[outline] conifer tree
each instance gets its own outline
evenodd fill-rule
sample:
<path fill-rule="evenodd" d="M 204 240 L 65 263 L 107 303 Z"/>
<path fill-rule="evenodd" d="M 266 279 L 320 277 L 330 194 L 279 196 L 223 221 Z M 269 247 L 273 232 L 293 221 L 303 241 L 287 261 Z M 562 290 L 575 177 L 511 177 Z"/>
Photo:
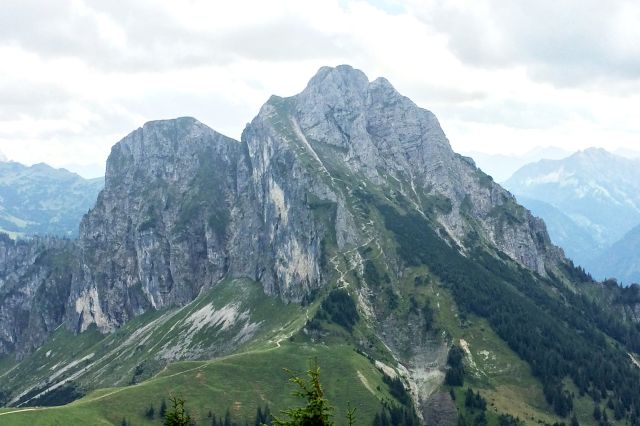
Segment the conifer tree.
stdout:
<path fill-rule="evenodd" d="M 288 381 L 298 386 L 298 389 L 292 394 L 307 401 L 306 407 L 292 408 L 282 412 L 289 418 L 285 419 L 275 418 L 273 423 L 278 426 L 333 426 L 334 424 L 332 417 L 333 408 L 325 397 L 323 388 L 320 382 L 320 369 L 316 362 L 311 366 L 307 372 L 308 380 L 302 377 L 292 375 Z"/>
<path fill-rule="evenodd" d="M 185 402 L 184 399 L 172 396 L 170 400 L 172 404 L 172 408 L 167 412 L 164 418 L 164 426 L 191 426 L 193 423 L 191 418 L 186 412 L 184 406 Z"/>

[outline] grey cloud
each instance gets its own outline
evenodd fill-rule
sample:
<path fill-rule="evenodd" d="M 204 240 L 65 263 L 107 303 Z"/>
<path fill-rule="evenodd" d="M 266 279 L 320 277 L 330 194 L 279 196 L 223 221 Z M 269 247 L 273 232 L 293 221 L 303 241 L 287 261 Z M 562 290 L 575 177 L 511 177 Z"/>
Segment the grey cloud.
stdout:
<path fill-rule="evenodd" d="M 474 14 L 475 8 L 455 8 L 448 0 L 437 0 L 426 8 L 416 2 L 413 9 L 423 21 L 448 36 L 451 49 L 466 63 L 488 68 L 527 64 L 534 78 L 551 81 L 558 85 L 569 86 L 605 79 L 640 79 L 640 56 L 626 54 L 621 50 L 617 40 L 612 36 L 617 24 L 616 19 L 626 2 L 618 0 L 604 2 L 597 0 L 567 0 L 563 1 L 545 0 L 534 1 L 524 0 L 503 1 L 495 0 L 479 0 L 473 3 L 484 5 L 488 13 Z M 640 40 L 627 40 L 628 45 L 640 45 Z"/>
<path fill-rule="evenodd" d="M 6 79 L 0 83 L 0 121 L 16 119 L 25 114 L 34 114 L 46 118 L 55 117 L 60 110 L 65 107 L 72 98 L 71 92 L 56 84 L 38 83 L 23 81 L 19 79 L 13 80 Z"/>
<path fill-rule="evenodd" d="M 293 17 L 264 22 L 261 26 L 231 31 L 198 31 L 183 25 L 150 2 L 112 1 L 93 0 L 84 3 L 90 10 L 107 17 L 126 34 L 126 44 L 122 47 L 100 34 L 98 19 L 92 13 L 80 15 L 71 0 L 54 0 L 45 2 L 33 0 L 8 0 L 3 6 L 3 12 L 0 18 L 0 43 L 18 45 L 27 50 L 46 57 L 67 56 L 77 58 L 94 67 L 110 71 L 142 71 L 191 67 L 205 65 L 225 65 L 239 58 L 278 61 L 328 57 L 350 53 L 354 50 L 347 35 L 329 35 L 309 27 Z"/>
<path fill-rule="evenodd" d="M 443 103 L 448 104 L 453 103 L 457 104 L 466 102 L 487 100 L 488 96 L 486 92 L 479 90 L 468 91 L 451 87 L 445 87 L 424 82 L 406 85 L 403 88 L 403 93 L 411 93 L 410 97 L 418 103 L 423 103 L 426 105 L 430 105 Z"/>
<path fill-rule="evenodd" d="M 465 105 L 446 105 L 440 108 L 438 112 L 450 119 L 455 119 L 470 123 L 497 124 L 508 123 L 509 127 L 521 129 L 543 129 L 552 128 L 573 119 L 578 118 L 593 121 L 595 118 L 587 108 L 562 108 L 553 103 L 533 104 L 511 100 L 496 102 L 484 102 L 481 106 Z"/>

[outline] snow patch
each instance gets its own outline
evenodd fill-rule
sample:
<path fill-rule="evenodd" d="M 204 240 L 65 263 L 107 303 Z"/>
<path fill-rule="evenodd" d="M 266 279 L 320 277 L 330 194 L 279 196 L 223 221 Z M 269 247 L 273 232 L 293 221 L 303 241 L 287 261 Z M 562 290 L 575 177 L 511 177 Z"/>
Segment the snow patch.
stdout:
<path fill-rule="evenodd" d="M 563 166 L 559 169 L 544 175 L 541 175 L 529 178 L 524 181 L 525 186 L 533 186 L 541 184 L 556 183 L 565 183 L 566 179 L 572 176 L 571 174 L 566 175 Z"/>

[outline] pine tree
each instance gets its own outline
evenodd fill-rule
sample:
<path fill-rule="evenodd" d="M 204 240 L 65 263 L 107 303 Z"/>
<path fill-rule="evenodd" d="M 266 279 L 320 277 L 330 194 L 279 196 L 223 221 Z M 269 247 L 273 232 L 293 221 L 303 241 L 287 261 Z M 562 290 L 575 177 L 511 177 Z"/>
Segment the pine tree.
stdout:
<path fill-rule="evenodd" d="M 161 402 L 159 410 L 159 415 L 163 420 L 166 414 L 167 407 L 165 399 L 163 398 Z"/>
<path fill-rule="evenodd" d="M 300 388 L 292 394 L 306 400 L 307 404 L 305 407 L 289 409 L 282 412 L 289 418 L 287 419 L 274 418 L 274 424 L 278 426 L 333 426 L 332 415 L 333 409 L 325 397 L 323 388 L 320 382 L 320 369 L 315 362 L 307 372 L 308 381 L 301 377 L 293 376 L 288 380 Z"/>
<path fill-rule="evenodd" d="M 263 415 L 262 410 L 260 406 L 258 406 L 256 414 L 256 416 L 254 424 L 256 426 L 261 426 L 263 423 Z"/>
<path fill-rule="evenodd" d="M 149 419 L 153 419 L 155 416 L 155 410 L 153 404 L 151 404 L 145 413 L 145 417 Z"/>
<path fill-rule="evenodd" d="M 602 415 L 602 413 L 599 405 L 595 405 L 593 413 L 593 418 L 597 421 L 599 421 L 601 419 Z"/>
<path fill-rule="evenodd" d="M 353 426 L 355 422 L 355 418 L 356 408 L 351 408 L 350 402 L 349 404 L 348 402 L 347 413 L 347 422 L 348 426 Z"/>
<path fill-rule="evenodd" d="M 193 424 L 190 416 L 186 412 L 184 406 L 185 402 L 183 399 L 176 397 L 171 397 L 172 409 L 165 414 L 164 421 L 164 426 L 190 426 Z"/>
<path fill-rule="evenodd" d="M 231 417 L 230 412 L 227 408 L 227 410 L 225 414 L 224 426 L 231 426 Z"/>

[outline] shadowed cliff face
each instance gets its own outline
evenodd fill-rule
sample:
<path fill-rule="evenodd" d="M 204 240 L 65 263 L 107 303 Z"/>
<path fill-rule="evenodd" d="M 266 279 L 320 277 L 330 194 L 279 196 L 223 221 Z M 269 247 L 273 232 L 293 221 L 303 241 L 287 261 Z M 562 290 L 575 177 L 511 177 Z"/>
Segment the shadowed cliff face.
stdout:
<path fill-rule="evenodd" d="M 202 289 L 210 287 L 236 268 L 238 262 L 232 258 L 231 243 L 237 235 L 239 220 L 252 226 L 252 209 L 242 204 L 252 198 L 249 184 L 250 167 L 242 144 L 219 134 L 190 117 L 173 120 L 151 122 L 129 135 L 114 147 L 108 161 L 105 190 L 101 193 L 96 206 L 82 221 L 78 243 L 83 257 L 81 272 L 74 280 L 67 310 L 67 324 L 81 332 L 94 322 L 102 331 L 107 331 L 148 310 L 184 304 L 194 299 Z M 233 209 L 244 207 L 248 220 L 242 221 Z"/>
<path fill-rule="evenodd" d="M 78 269 L 78 254 L 77 247 L 72 241 L 49 238 L 38 238 L 27 241 L 13 241 L 4 235 L 0 235 L 0 354 L 14 353 L 19 357 L 39 347 L 63 320 L 66 303 L 68 299 L 72 280 Z"/>
<path fill-rule="evenodd" d="M 266 294 L 295 302 L 303 301 L 315 290 L 333 283 L 348 285 L 347 279 L 364 274 L 359 248 L 380 244 L 386 231 L 363 212 L 360 200 L 376 195 L 427 218 L 444 239 L 464 252 L 473 244 L 503 252 L 528 269 L 544 275 L 564 259 L 560 250 L 551 245 L 543 223 L 517 204 L 512 196 L 475 167 L 472 160 L 454 154 L 435 116 L 401 95 L 384 78 L 369 82 L 364 73 L 347 66 L 321 69 L 301 94 L 288 98 L 272 97 L 245 130 L 241 143 L 219 134 L 193 118 L 149 122 L 114 146 L 107 165 L 106 184 L 93 210 L 82 221 L 79 238 L 76 242 L 24 243 L 23 254 L 12 254 L 5 265 L 20 295 L 14 297 L 5 292 L 3 306 L 28 306 L 37 300 L 33 295 L 54 281 L 60 284 L 46 322 L 23 321 L 6 330 L 1 352 L 10 352 L 22 340 L 25 347 L 35 347 L 63 320 L 68 328 L 81 333 L 94 323 L 103 332 L 112 331 L 134 317 L 153 309 L 183 305 L 224 278 L 250 278 L 261 283 Z M 48 251 L 58 252 L 61 246 L 68 255 L 69 273 L 52 281 L 48 264 L 39 265 L 42 271 L 34 276 L 35 258 Z M 399 275 L 404 261 L 392 252 L 383 252 L 384 261 Z"/>

